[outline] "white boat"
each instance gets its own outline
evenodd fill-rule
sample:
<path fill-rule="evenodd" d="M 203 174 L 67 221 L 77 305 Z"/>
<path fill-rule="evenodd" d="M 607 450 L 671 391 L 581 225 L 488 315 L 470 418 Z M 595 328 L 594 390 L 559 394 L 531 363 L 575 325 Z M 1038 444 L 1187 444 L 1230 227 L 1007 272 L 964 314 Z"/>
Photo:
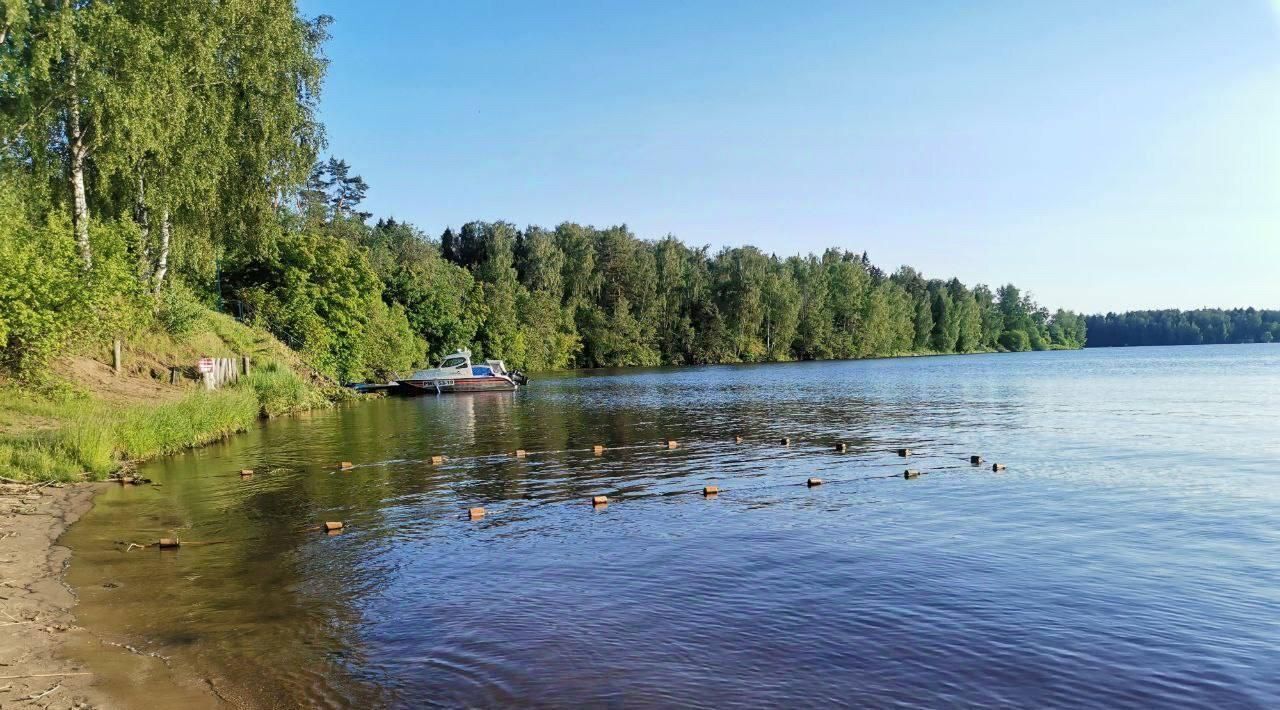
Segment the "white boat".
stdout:
<path fill-rule="evenodd" d="M 470 350 L 459 350 L 443 359 L 437 368 L 414 371 L 409 377 L 398 380 L 398 384 L 411 391 L 435 393 L 498 391 L 515 391 L 519 385 L 527 383 L 527 377 L 517 370 L 508 372 L 502 360 L 485 360 L 483 365 L 472 365 Z"/>

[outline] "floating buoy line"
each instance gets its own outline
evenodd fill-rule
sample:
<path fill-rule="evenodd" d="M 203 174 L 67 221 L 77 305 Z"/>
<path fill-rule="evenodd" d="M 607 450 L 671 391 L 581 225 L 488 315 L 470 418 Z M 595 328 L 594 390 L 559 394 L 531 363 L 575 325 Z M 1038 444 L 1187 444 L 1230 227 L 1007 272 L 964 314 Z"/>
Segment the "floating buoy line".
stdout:
<path fill-rule="evenodd" d="M 707 499 L 717 499 L 721 494 L 748 493 L 804 486 L 809 489 L 878 480 L 895 479 L 915 480 L 927 475 L 983 467 L 986 461 L 980 453 L 956 460 L 968 462 L 917 469 L 908 468 L 898 473 L 842 478 L 826 478 L 810 477 L 792 482 L 775 482 L 766 484 L 723 487 L 715 483 L 708 483 L 699 488 L 647 493 L 622 494 L 618 499 L 630 501 L 688 495 L 698 495 Z M 503 453 L 454 458 L 436 454 L 426 459 L 398 459 L 362 464 L 342 460 L 332 465 L 332 469 L 344 474 L 362 467 L 411 464 L 427 464 L 439 466 L 449 463 L 477 463 L 507 461 L 562 454 L 589 453 L 598 458 L 615 451 L 644 450 L 674 450 L 682 448 L 679 440 L 665 440 L 659 444 L 643 444 L 616 446 L 597 444 L 587 448 L 535 451 L 519 449 Z M 184 542 L 175 536 L 147 544 L 129 543 L 127 549 L 140 548 L 177 549 L 183 546 L 221 544 L 217 542 Z M 321 521 L 304 528 L 334 535 L 346 531 L 343 521 Z M 485 520 L 489 512 L 484 507 L 473 506 L 463 509 L 463 517 L 471 521 Z M 586 499 L 592 509 L 606 508 L 613 500 L 606 494 L 593 494 Z M 823 444 L 823 451 L 841 454 L 849 450 L 845 442 Z M 902 458 L 919 457 L 921 452 L 907 448 L 886 450 Z M 772 441 L 791 452 L 799 452 L 788 436 Z M 233 474 L 245 482 L 255 477 L 253 469 L 242 469 Z M 1006 463 L 992 463 L 989 469 L 995 473 L 1007 471 Z M 747 440 L 739 434 L 732 439 L 733 443 L 742 444 Z"/>

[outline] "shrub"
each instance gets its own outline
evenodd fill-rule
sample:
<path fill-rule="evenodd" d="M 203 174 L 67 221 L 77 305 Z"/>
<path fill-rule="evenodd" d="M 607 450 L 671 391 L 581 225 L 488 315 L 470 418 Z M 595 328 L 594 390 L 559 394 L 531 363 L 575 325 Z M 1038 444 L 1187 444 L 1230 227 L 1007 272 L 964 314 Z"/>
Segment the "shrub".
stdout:
<path fill-rule="evenodd" d="M 191 333 L 203 320 L 207 309 L 201 305 L 185 286 L 176 283 L 162 291 L 157 305 L 156 321 L 170 335 L 181 338 Z"/>
<path fill-rule="evenodd" d="M 1019 352 L 1030 350 L 1030 341 L 1026 332 L 1021 330 L 1008 330 L 1001 334 L 999 343 L 1006 349 L 1010 351 Z"/>

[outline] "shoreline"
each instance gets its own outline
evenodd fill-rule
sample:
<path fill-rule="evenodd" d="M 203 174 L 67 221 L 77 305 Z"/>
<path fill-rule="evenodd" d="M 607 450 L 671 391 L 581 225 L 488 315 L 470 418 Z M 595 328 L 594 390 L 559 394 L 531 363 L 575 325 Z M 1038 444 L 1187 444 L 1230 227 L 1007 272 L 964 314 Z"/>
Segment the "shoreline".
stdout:
<path fill-rule="evenodd" d="M 39 701 L 41 707 L 58 708 L 112 707 L 110 700 L 93 689 L 93 674 L 62 653 L 71 636 L 84 632 L 75 626 L 73 610 L 77 598 L 63 580 L 72 551 L 56 543 L 66 530 L 91 508 L 101 483 L 32 485 L 6 483 L 0 489 L 0 558 L 4 563 L 3 579 L 0 583 L 0 612 L 10 632 L 0 636 L 0 705 Z"/>
<path fill-rule="evenodd" d="M 0 484 L 0 600 L 0 625 L 9 627 L 0 636 L 0 707 L 37 707 L 55 710 L 82 710 L 132 707 L 103 687 L 109 675 L 97 673 L 97 664 L 85 664 L 77 650 L 85 649 L 97 654 L 110 645 L 77 624 L 74 610 L 79 599 L 64 579 L 73 551 L 59 542 L 65 531 L 93 507 L 96 496 L 110 483 L 98 483 Z M 174 678 L 162 659 L 137 654 L 122 646 L 110 650 L 111 662 L 102 664 L 114 675 L 119 673 L 172 685 L 175 695 L 189 700 L 207 696 L 209 706 L 221 704 L 212 689 Z"/>

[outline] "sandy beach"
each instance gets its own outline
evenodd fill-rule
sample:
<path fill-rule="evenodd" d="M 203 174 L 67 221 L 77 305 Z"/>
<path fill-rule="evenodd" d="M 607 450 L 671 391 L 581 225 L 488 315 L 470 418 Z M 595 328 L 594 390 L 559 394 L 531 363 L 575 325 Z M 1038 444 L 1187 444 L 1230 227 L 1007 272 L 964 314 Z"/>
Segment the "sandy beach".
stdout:
<path fill-rule="evenodd" d="M 55 543 L 63 532 L 91 507 L 97 484 L 35 486 L 20 484 L 4 484 L 0 489 L 0 595 L 0 626 L 6 627 L 0 641 L 0 707 L 84 708 L 113 706 L 93 688 L 93 675 L 60 652 L 73 635 L 84 633 L 75 626 L 73 614 L 75 595 L 61 580 L 71 551 Z"/>
<path fill-rule="evenodd" d="M 105 483 L 31 485 L 0 483 L 0 629 L 0 708 L 37 707 L 53 710 L 99 708 L 226 706 L 202 681 L 175 673 L 163 658 L 139 654 L 128 647 L 98 638 L 75 623 L 76 595 L 62 580 L 72 552 L 57 543 L 63 532 L 93 506 L 93 497 Z M 93 669 L 85 665 L 84 658 L 93 658 Z"/>

